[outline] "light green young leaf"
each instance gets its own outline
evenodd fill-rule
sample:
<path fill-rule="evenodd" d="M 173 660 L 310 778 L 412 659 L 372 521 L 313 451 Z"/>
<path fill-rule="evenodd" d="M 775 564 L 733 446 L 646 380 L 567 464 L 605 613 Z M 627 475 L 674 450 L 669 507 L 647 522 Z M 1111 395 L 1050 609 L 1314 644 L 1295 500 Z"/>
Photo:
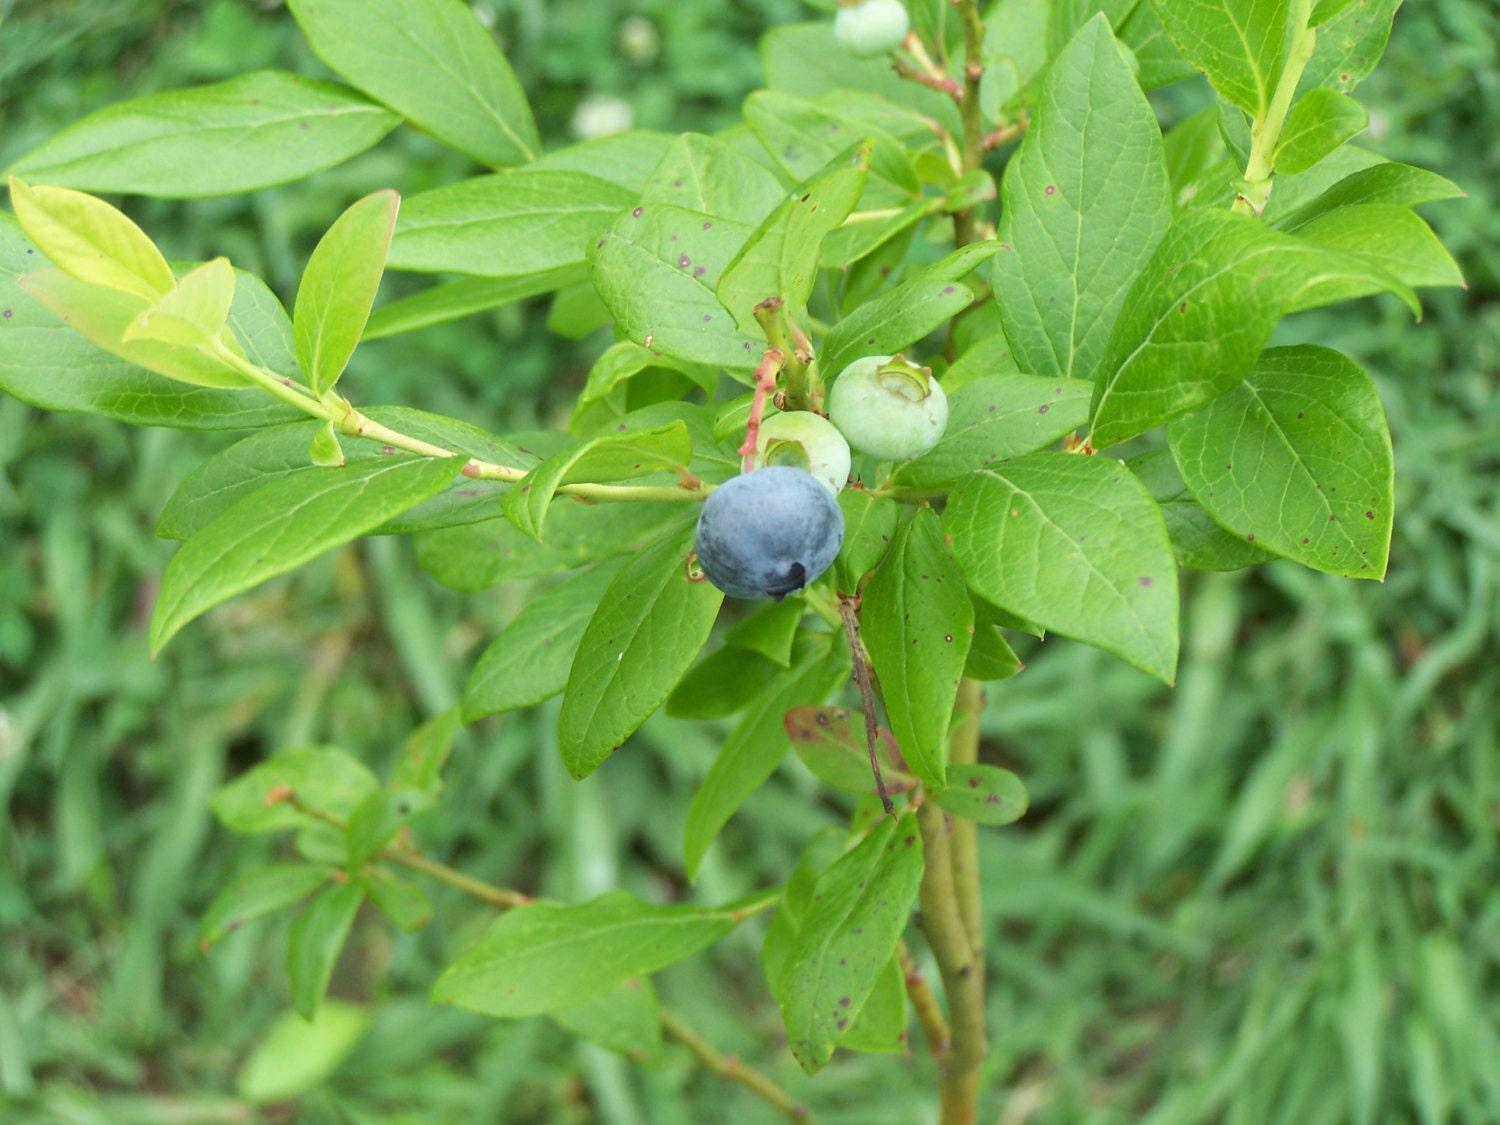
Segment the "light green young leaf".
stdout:
<path fill-rule="evenodd" d="M 1376 287 L 1392 289 L 1418 309 L 1409 288 L 1368 260 L 1273 231 L 1249 217 L 1200 208 L 1182 214 L 1134 285 L 1112 334 L 1093 399 L 1090 428 L 1096 449 L 1122 441 L 1204 404 L 1238 382 L 1247 373 L 1280 317 L 1290 309 L 1310 307 Z"/>
<path fill-rule="evenodd" d="M 692 530 L 674 527 L 626 563 L 609 586 L 586 627 L 566 685 L 559 718 L 559 748 L 570 775 L 581 779 L 594 771 L 662 704 L 707 640 L 724 595 L 709 583 L 688 575 L 687 560 Z"/>
<path fill-rule="evenodd" d="M 240 499 L 186 542 L 167 566 L 151 624 L 151 649 L 156 654 L 181 627 L 219 603 L 380 526 L 386 520 L 444 489 L 462 468 L 462 458 L 394 457 L 275 480 Z"/>
<path fill-rule="evenodd" d="M 294 921 L 288 934 L 287 965 L 294 1007 L 303 1018 L 310 1020 L 315 1017 L 327 988 L 334 967 L 364 896 L 364 886 L 358 882 L 350 882 L 326 889 L 312 901 Z"/>
<path fill-rule="evenodd" d="M 416 882 L 396 875 L 389 870 L 378 868 L 368 872 L 365 883 L 366 892 L 372 904 L 403 932 L 413 932 L 428 924 L 432 917 L 432 906 L 426 894 Z"/>
<path fill-rule="evenodd" d="M 390 252 L 391 268 L 509 278 L 584 265 L 587 247 L 612 220 L 635 200 L 634 193 L 612 182 L 575 172 L 522 170 L 464 180 L 415 195 L 405 201 Z"/>
<path fill-rule="evenodd" d="M 260 867 L 238 876 L 220 890 L 205 912 L 198 926 L 196 938 L 200 949 L 204 950 L 247 922 L 279 910 L 309 895 L 330 879 L 333 869 L 320 865 L 296 863 Z"/>
<path fill-rule="evenodd" d="M 809 1074 L 825 1066 L 840 1038 L 859 1017 L 871 993 L 891 959 L 910 917 L 923 871 L 922 842 L 913 817 L 883 818 L 867 837 L 825 871 L 817 880 L 812 904 L 800 920 L 797 933 L 773 988 L 787 1028 L 792 1053 Z"/>
<path fill-rule="evenodd" d="M 776 177 L 759 164 L 720 141 L 702 134 L 686 133 L 675 140 L 642 188 L 640 200 L 643 204 L 662 203 L 709 215 L 726 216 L 747 224 L 759 223 L 784 201 L 786 191 Z"/>
<path fill-rule="evenodd" d="M 1175 676 L 1178 641 L 1177 569 L 1160 511 L 1142 485 L 1119 462 L 1106 457 L 1040 451 L 973 474 L 961 481 L 951 494 L 943 522 L 970 587 L 986 601 L 1048 629 L 1102 648 L 1169 683 Z"/>
<path fill-rule="evenodd" d="M 681 360 L 740 369 L 754 369 L 765 347 L 764 336 L 742 332 L 715 293 L 720 276 L 752 231 L 738 222 L 663 204 L 642 204 L 619 218 L 589 250 L 589 276 L 623 336 L 644 347 Z"/>
<path fill-rule="evenodd" d="M 320 1006 L 314 1019 L 310 1022 L 296 1013 L 288 1012 L 274 1023 L 243 1064 L 236 1079 L 239 1096 L 254 1105 L 288 1102 L 322 1083 L 352 1051 L 369 1023 L 369 1014 L 354 1005 L 331 999 Z"/>
<path fill-rule="evenodd" d="M 493 924 L 479 943 L 448 966 L 433 988 L 432 999 L 501 1018 L 516 1018 L 564 1010 L 607 992 L 628 979 L 642 977 L 688 957 L 725 936 L 739 921 L 732 910 L 687 905 L 665 906 L 645 903 L 624 892 L 612 892 L 583 904 L 569 905 L 541 902 L 505 914 Z"/>
<path fill-rule="evenodd" d="M 61 187 L 31 186 L 13 174 L 9 179 L 11 202 L 16 218 L 29 240 L 60 269 L 80 282 L 116 290 L 150 303 L 160 300 L 176 282 L 164 257 L 144 231 L 117 209 L 90 195 Z"/>
<path fill-rule="evenodd" d="M 608 991 L 574 1006 L 550 1012 L 552 1018 L 563 1028 L 582 1038 L 624 1055 L 633 1061 L 650 1063 L 659 1057 L 662 1038 L 661 1011 L 654 987 L 648 977 L 626 979 Z"/>
<path fill-rule="evenodd" d="M 797 756 L 813 775 L 826 784 L 840 790 L 871 796 L 877 792 L 874 776 L 869 761 L 864 715 L 844 707 L 806 705 L 793 708 L 784 715 L 784 724 L 788 737 Z M 877 748 L 887 793 L 899 793 L 911 788 L 915 782 L 907 772 L 891 731 L 884 727 L 877 727 Z"/>
<path fill-rule="evenodd" d="M 483 652 L 470 677 L 463 698 L 463 717 L 466 723 L 493 714 L 534 706 L 563 691 L 584 630 L 620 567 L 618 560 L 608 560 L 580 573 L 530 601 Z"/>
<path fill-rule="evenodd" d="M 1046 447 L 1086 423 L 1093 385 L 1085 381 L 1016 374 L 977 379 L 962 386 L 950 400 L 950 417 L 942 438 L 928 453 L 897 468 L 890 483 L 902 488 L 939 490 L 977 469 Z"/>
<path fill-rule="evenodd" d="M 1276 225 L 1293 232 L 1320 215 L 1351 205 L 1379 203 L 1411 207 L 1426 203 L 1462 197 L 1465 193 L 1450 180 L 1428 170 L 1393 162 L 1383 162 L 1348 174 L 1308 203 L 1294 210 Z"/>
<path fill-rule="evenodd" d="M 1315 88 L 1303 96 L 1294 106 L 1284 126 L 1275 154 L 1273 163 L 1277 172 L 1293 174 L 1309 169 L 1337 148 L 1363 131 L 1368 124 L 1368 115 L 1362 104 L 1329 88 Z"/>
<path fill-rule="evenodd" d="M 974 602 L 975 632 L 964 670 L 965 677 L 985 682 L 1004 681 L 1021 672 L 1023 664 L 1001 631 L 1003 624 L 1002 613 L 981 599 L 975 598 Z"/>
<path fill-rule="evenodd" d="M 925 506 L 901 527 L 891 548 L 863 591 L 861 634 L 880 684 L 886 709 L 897 743 L 912 772 L 930 786 L 945 784 L 948 724 L 972 639 L 973 613 L 963 574 L 946 544 L 938 516 Z"/>
<path fill-rule="evenodd" d="M 539 540 L 543 539 L 544 522 L 558 489 L 564 484 L 580 482 L 602 483 L 627 480 L 663 470 L 686 468 L 691 456 L 691 444 L 686 426 L 679 421 L 658 428 L 611 433 L 587 441 L 545 460 L 505 494 L 503 506 L 506 515 L 523 531 Z"/>
<path fill-rule="evenodd" d="M 256 834 L 299 828 L 315 823 L 315 818 L 297 806 L 345 819 L 368 794 L 378 789 L 378 781 L 364 765 L 344 751 L 331 748 L 310 748 L 281 751 L 219 789 L 209 801 L 215 815 L 231 831 L 243 834 Z M 289 792 L 297 797 L 297 804 L 280 799 Z"/>
<path fill-rule="evenodd" d="M 1174 552 L 1181 567 L 1205 571 L 1232 571 L 1272 560 L 1275 556 L 1254 543 L 1232 534 L 1218 523 L 1196 500 L 1183 481 L 1168 449 L 1159 449 L 1130 459 L 1126 463 L 1151 493 L 1162 511 Z"/>
<path fill-rule="evenodd" d="M 848 363 L 867 355 L 890 355 L 921 340 L 968 306 L 973 299 L 972 290 L 956 281 L 913 279 L 863 304 L 836 324 L 824 342 L 819 358 L 820 368 L 830 376 L 838 375 Z"/>
<path fill-rule="evenodd" d="M 1159 125 L 1102 13 L 1090 20 L 1048 70 L 1040 100 L 1020 150 L 1006 169 L 999 235 L 1002 249 L 992 262 L 991 275 L 1011 350 L 1020 368 L 1037 376 L 1092 380 L 1098 374 L 1112 328 L 1131 284 L 1172 222 L 1172 204 Z"/>
<path fill-rule="evenodd" d="M 373 312 L 366 325 L 363 340 L 373 340 L 419 330 L 511 304 L 553 291 L 583 275 L 584 271 L 580 264 L 526 275 L 506 278 L 467 277 L 441 283 L 412 295 L 382 305 Z"/>
<path fill-rule="evenodd" d="M 312 253 L 299 284 L 293 314 L 293 327 L 298 360 L 305 377 L 317 395 L 332 388 L 348 363 L 364 331 L 382 277 L 400 202 L 398 193 L 387 189 L 370 194 L 347 208 L 322 237 Z"/>
<path fill-rule="evenodd" d="M 1303 75 L 1302 87 L 1327 86 L 1348 94 L 1372 72 L 1387 48 L 1393 20 L 1403 0 L 1355 0 L 1322 22 L 1318 28 L 1316 49 Z"/>
<path fill-rule="evenodd" d="M 1151 0 L 1154 10 L 1181 54 L 1206 76 L 1220 94 L 1253 115 L 1263 114 L 1269 105 L 1284 66 L 1287 47 L 1289 0 Z"/>
<path fill-rule="evenodd" d="M 741 720 L 722 747 L 690 804 L 685 831 L 685 866 L 689 878 L 695 877 L 707 850 L 730 817 L 756 789 L 765 783 L 785 756 L 790 744 L 783 720 L 788 711 L 799 705 L 821 704 L 849 675 L 848 651 L 835 641 L 821 639 L 809 642 L 790 668 L 782 672 L 751 701 Z"/>
<path fill-rule="evenodd" d="M 425 721 L 408 735 L 390 778 L 390 788 L 399 793 L 415 793 L 434 797 L 442 788 L 441 774 L 462 724 L 459 708 L 453 707 Z"/>
<path fill-rule="evenodd" d="M 1168 428 L 1172 453 L 1189 489 L 1214 518 L 1240 538 L 1313 568 L 1349 577 L 1383 579 L 1386 569 L 1394 509 L 1394 464 L 1390 434 L 1378 393 L 1370 378 L 1349 358 L 1324 347 L 1302 346 L 1267 350 L 1241 385 Z"/>
<path fill-rule="evenodd" d="M 195 348 L 208 347 L 224 334 L 235 291 L 235 273 L 227 258 L 220 257 L 195 268 L 183 276 L 165 296 L 136 316 L 122 334 L 122 343 L 146 340 Z"/>
<path fill-rule="evenodd" d="M 506 59 L 473 12 L 459 0 L 289 0 L 289 8 L 318 57 L 336 73 L 438 139 L 490 166 L 516 165 L 533 159 L 541 152 L 535 124 L 523 91 Z"/>
<path fill-rule="evenodd" d="M 58 269 L 44 269 L 20 276 L 16 284 L 32 299 L 84 339 L 111 354 L 163 377 L 201 387 L 238 388 L 248 385 L 248 378 L 222 359 L 199 348 L 142 337 L 126 338 L 132 326 L 156 304 L 131 293 L 100 285 L 88 284 Z"/>
<path fill-rule="evenodd" d="M 168 198 L 192 198 L 248 192 L 301 178 L 339 163 L 371 147 L 399 123 L 398 116 L 339 85 L 278 71 L 256 71 L 214 84 L 154 94 L 110 105 L 89 115 L 44 142 L 17 162 L 13 169 L 31 179 L 94 192 L 140 194 Z"/>
<path fill-rule="evenodd" d="M 337 431 L 331 421 L 318 427 L 308 447 L 308 458 L 315 467 L 342 467 L 348 462 L 342 450 Z"/>
<path fill-rule="evenodd" d="M 946 787 L 931 791 L 930 795 L 937 804 L 949 813 L 988 826 L 1001 826 L 1012 823 L 1024 815 L 1029 803 L 1027 792 L 1021 780 L 1011 771 L 985 764 L 954 765 L 950 770 Z"/>
<path fill-rule="evenodd" d="M 716 290 L 719 301 L 730 311 L 741 329 L 749 334 L 758 328 L 753 312 L 756 305 L 768 298 L 781 297 L 793 319 L 800 318 L 815 282 L 819 250 L 823 237 L 839 226 L 850 213 L 862 192 L 872 153 L 871 145 L 863 144 L 835 158 L 832 165 L 802 184 L 756 229 L 724 271 Z"/>

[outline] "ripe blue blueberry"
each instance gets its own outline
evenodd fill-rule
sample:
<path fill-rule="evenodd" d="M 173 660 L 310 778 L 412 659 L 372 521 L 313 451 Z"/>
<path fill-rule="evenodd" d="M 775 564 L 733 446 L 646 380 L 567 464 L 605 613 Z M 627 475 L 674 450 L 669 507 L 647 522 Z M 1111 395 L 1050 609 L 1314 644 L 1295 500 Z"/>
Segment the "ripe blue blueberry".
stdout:
<path fill-rule="evenodd" d="M 748 599 L 771 597 L 779 600 L 818 579 L 835 560 L 842 542 L 844 530 L 843 513 L 828 489 L 803 469 L 773 465 L 733 478 L 710 493 L 698 521 L 695 544 L 700 565 L 714 585 L 730 596 Z"/>
<path fill-rule="evenodd" d="M 756 468 L 774 465 L 787 465 L 807 470 L 835 495 L 847 485 L 851 467 L 851 453 L 847 441 L 835 426 L 823 417 L 810 411 L 787 411 L 765 418 L 759 427 L 754 462 Z"/>
<path fill-rule="evenodd" d="M 848 52 L 859 57 L 874 57 L 894 51 L 903 41 L 909 28 L 909 18 L 901 0 L 857 0 L 840 6 L 836 14 L 834 28 L 836 41 Z"/>
<path fill-rule="evenodd" d="M 916 366 L 900 356 L 868 356 L 850 363 L 834 383 L 828 398 L 829 418 L 855 449 L 885 461 L 903 461 L 919 457 L 937 444 L 947 426 L 948 408 L 945 393 L 927 368 Z"/>

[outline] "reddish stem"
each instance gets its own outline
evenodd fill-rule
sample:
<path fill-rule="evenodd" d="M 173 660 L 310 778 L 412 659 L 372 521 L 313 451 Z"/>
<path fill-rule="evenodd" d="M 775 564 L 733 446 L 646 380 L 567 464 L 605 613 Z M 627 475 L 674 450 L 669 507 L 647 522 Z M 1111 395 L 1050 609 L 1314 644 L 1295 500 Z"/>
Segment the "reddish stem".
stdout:
<path fill-rule="evenodd" d="M 755 382 L 754 395 L 749 416 L 747 420 L 746 437 L 738 452 L 742 459 L 742 472 L 752 471 L 761 423 L 767 401 L 777 388 L 777 378 L 785 359 L 783 352 L 774 346 L 766 351 L 754 374 Z"/>

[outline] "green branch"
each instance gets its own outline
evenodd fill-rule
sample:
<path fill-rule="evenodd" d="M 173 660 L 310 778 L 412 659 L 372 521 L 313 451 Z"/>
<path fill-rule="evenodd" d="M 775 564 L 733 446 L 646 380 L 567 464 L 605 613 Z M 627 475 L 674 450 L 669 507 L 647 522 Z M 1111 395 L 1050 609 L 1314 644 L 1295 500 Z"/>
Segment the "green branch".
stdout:
<path fill-rule="evenodd" d="M 1252 145 L 1245 172 L 1245 182 L 1233 205 L 1235 213 L 1258 216 L 1263 212 L 1270 198 L 1276 153 L 1285 123 L 1302 76 L 1315 51 L 1317 37 L 1316 30 L 1308 25 L 1311 14 L 1311 0 L 1294 0 L 1292 16 L 1293 36 L 1287 60 L 1268 106 L 1252 125 Z"/>

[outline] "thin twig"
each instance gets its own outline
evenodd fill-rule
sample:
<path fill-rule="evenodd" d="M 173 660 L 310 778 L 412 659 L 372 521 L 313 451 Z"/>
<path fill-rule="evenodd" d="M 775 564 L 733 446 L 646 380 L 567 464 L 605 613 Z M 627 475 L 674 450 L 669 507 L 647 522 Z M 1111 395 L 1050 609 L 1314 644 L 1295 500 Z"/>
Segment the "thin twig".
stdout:
<path fill-rule="evenodd" d="M 978 852 L 977 825 L 972 819 L 959 817 L 953 821 L 951 858 L 956 895 L 974 959 L 982 962 L 984 945 L 981 913 L 981 877 Z M 977 762 L 981 715 L 984 702 L 983 689 L 978 681 L 965 677 L 960 682 L 950 727 L 948 760 L 950 765 L 970 765 Z"/>
<path fill-rule="evenodd" d="M 947 76 L 930 74 L 918 68 L 899 56 L 894 56 L 892 66 L 899 76 L 940 92 L 950 97 L 956 102 L 960 101 L 962 96 L 962 88 L 958 82 Z"/>
<path fill-rule="evenodd" d="M 841 595 L 839 597 L 839 610 L 851 653 L 855 681 L 861 696 L 869 761 L 882 807 L 887 815 L 895 816 L 895 810 L 885 784 L 878 756 L 878 729 L 869 657 L 861 639 L 858 618 L 860 600 L 858 596 Z"/>
<path fill-rule="evenodd" d="M 916 962 L 906 942 L 901 941 L 898 950 L 908 996 L 912 1004 L 934 1059 L 940 1067 L 951 1046 L 951 1035 L 944 1015 L 922 969 Z"/>
<path fill-rule="evenodd" d="M 662 1028 L 666 1033 L 686 1046 L 707 1070 L 725 1079 L 739 1083 L 758 1095 L 794 1122 L 804 1123 L 812 1121 L 810 1111 L 770 1078 L 733 1056 L 726 1056 L 711 1045 L 695 1030 L 663 1007 L 660 1014 Z"/>

